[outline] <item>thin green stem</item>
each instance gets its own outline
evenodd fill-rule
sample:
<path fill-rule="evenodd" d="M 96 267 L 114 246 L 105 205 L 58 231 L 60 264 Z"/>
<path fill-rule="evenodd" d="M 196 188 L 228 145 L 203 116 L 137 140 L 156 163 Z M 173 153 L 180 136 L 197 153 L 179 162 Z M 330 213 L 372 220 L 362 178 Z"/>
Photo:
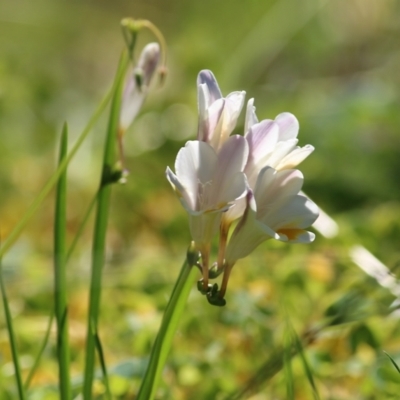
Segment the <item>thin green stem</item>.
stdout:
<path fill-rule="evenodd" d="M 114 85 L 103 99 L 82 132 L 68 155 L 58 167 L 41 191 L 34 200 L 28 209 L 8 236 L 0 250 L 0 258 L 7 252 L 17 239 L 26 225 L 30 220 L 51 190 L 57 182 L 59 178 L 82 144 L 88 135 L 110 100 L 112 94 L 114 90 Z"/>
<path fill-rule="evenodd" d="M 94 235 L 92 251 L 92 264 L 87 328 L 86 354 L 83 393 L 84 400 L 90 400 L 92 397 L 92 384 L 94 376 L 95 352 L 95 336 L 93 335 L 92 326 L 97 333 L 98 320 L 100 305 L 102 272 L 105 256 L 106 235 L 111 191 L 111 178 L 113 174 L 113 169 L 116 159 L 116 153 L 115 148 L 118 132 L 122 93 L 122 89 L 124 78 L 128 65 L 128 58 L 125 52 L 121 58 L 115 80 L 114 90 L 112 100 L 104 154 L 102 175 L 97 198 L 97 206 L 94 230 Z"/>
<path fill-rule="evenodd" d="M 11 313 L 9 308 L 9 304 L 6 293 L 5 285 L 3 280 L 3 276 L 1 262 L 1 257 L 0 259 L 0 286 L 1 290 L 5 316 L 6 320 L 7 328 L 9 336 L 11 350 L 15 372 L 15 376 L 19 398 L 19 400 L 25 400 L 26 396 L 22 380 L 21 372 L 19 362 L 18 354 L 14 332 Z"/>
<path fill-rule="evenodd" d="M 80 224 L 76 234 L 68 250 L 66 257 L 67 264 L 73 252 L 80 237 L 93 209 L 95 204 L 96 204 L 97 196 L 97 191 L 95 195 L 93 198 L 90 203 L 86 212 L 83 219 Z"/>
<path fill-rule="evenodd" d="M 56 191 L 55 220 L 54 223 L 54 277 L 55 281 L 54 288 L 54 293 L 55 311 L 57 326 L 57 353 L 59 368 L 59 378 L 60 400 L 71 400 L 71 391 L 69 367 L 70 363 L 70 356 L 68 330 L 68 316 L 66 274 L 66 218 L 67 196 L 67 169 L 64 169 L 63 173 L 60 175 Z M 66 159 L 68 144 L 68 134 L 67 125 L 65 123 L 62 133 L 60 147 L 59 165 Z"/>
<path fill-rule="evenodd" d="M 161 325 L 151 352 L 149 363 L 136 400 L 153 400 L 158 384 L 160 380 L 162 371 L 166 362 L 169 352 L 171 348 L 174 335 L 177 329 L 180 318 L 183 313 L 185 305 L 191 289 L 195 281 L 198 277 L 198 271 L 187 263 L 186 259 L 177 280 L 170 299 L 165 311 Z"/>
<path fill-rule="evenodd" d="M 30 371 L 28 376 L 27 377 L 24 386 L 26 392 L 29 389 L 32 379 L 39 365 L 42 356 L 48 342 L 54 317 L 54 311 L 52 311 L 49 320 L 45 335 L 37 356 L 35 360 L 34 364 Z"/>

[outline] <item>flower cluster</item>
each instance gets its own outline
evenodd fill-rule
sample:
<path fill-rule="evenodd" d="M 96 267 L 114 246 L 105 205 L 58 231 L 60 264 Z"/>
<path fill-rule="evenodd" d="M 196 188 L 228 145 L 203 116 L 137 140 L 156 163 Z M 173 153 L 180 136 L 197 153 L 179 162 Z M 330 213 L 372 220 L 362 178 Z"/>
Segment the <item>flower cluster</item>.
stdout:
<path fill-rule="evenodd" d="M 198 77 L 198 96 L 199 120 L 197 140 L 189 141 L 178 153 L 175 163 L 175 174 L 167 167 L 166 175 L 189 216 L 190 231 L 195 245 L 201 256 L 201 266 L 203 277 L 199 287 L 211 304 L 225 305 L 224 297 L 231 269 L 238 260 L 247 256 L 263 241 L 271 239 L 294 243 L 311 243 L 314 239 L 314 234 L 305 230 L 318 218 L 318 207 L 300 192 L 303 184 L 303 174 L 294 168 L 306 158 L 314 149 L 310 144 L 299 148 L 297 138 L 299 125 L 295 116 L 289 113 L 281 113 L 273 120 L 266 119 L 259 122 L 255 113 L 254 100 L 250 99 L 247 104 L 244 136 L 232 134 L 244 104 L 245 92 L 233 92 L 223 97 L 212 71 L 202 70 Z M 219 231 L 219 248 L 217 261 L 210 266 L 210 246 L 214 237 Z M 220 291 L 216 284 L 210 286 L 208 278 L 213 278 L 224 272 Z"/>

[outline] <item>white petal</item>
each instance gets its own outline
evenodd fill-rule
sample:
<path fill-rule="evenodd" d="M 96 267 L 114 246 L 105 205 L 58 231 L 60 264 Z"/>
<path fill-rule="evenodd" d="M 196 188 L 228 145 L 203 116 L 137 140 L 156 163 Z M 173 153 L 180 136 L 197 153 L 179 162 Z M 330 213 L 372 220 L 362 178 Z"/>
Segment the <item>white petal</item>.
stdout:
<path fill-rule="evenodd" d="M 216 132 L 218 131 L 217 127 L 218 125 L 222 126 L 222 122 L 221 118 L 223 118 L 222 114 L 224 110 L 225 103 L 225 99 L 218 99 L 209 106 L 208 113 L 208 131 L 206 135 L 206 141 L 211 143 L 214 136 L 219 134 Z"/>
<path fill-rule="evenodd" d="M 293 231 L 289 230 L 282 233 L 278 230 L 278 234 L 280 237 L 278 240 L 291 243 L 300 243 L 307 244 L 313 242 L 315 238 L 315 234 L 311 232 L 305 230 L 297 229 L 299 230 L 294 229 Z"/>
<path fill-rule="evenodd" d="M 206 105 L 208 106 L 218 99 L 223 97 L 222 96 L 222 95 L 217 82 L 213 74 L 210 70 L 203 70 L 198 74 L 197 81 L 198 86 L 202 84 L 204 84 L 207 86 L 209 94 L 209 103 Z"/>
<path fill-rule="evenodd" d="M 225 224 L 229 225 L 234 221 L 243 216 L 244 213 L 246 208 L 246 201 L 245 197 L 241 197 L 233 202 L 232 206 L 223 214 L 223 220 Z"/>
<path fill-rule="evenodd" d="M 249 181 L 250 186 L 254 188 L 258 173 L 263 167 L 267 165 L 269 159 L 277 143 L 279 131 L 278 126 L 273 120 L 264 120 L 252 126 L 245 137 L 249 145 L 249 157 L 245 171 Z"/>
<path fill-rule="evenodd" d="M 171 171 L 169 167 L 167 167 L 166 172 L 166 176 L 185 209 L 190 213 L 195 210 L 196 204 L 196 193 L 190 192 L 184 187 L 175 174 Z"/>
<path fill-rule="evenodd" d="M 206 141 L 206 137 L 208 133 L 208 114 L 209 94 L 208 90 L 205 84 L 198 85 L 198 106 L 199 122 L 197 139 L 199 140 Z"/>
<path fill-rule="evenodd" d="M 257 123 L 258 123 L 258 120 L 255 112 L 256 110 L 255 106 L 253 105 L 254 103 L 254 98 L 253 98 L 248 101 L 246 110 L 245 123 L 244 131 L 246 134 L 251 127 Z"/>
<path fill-rule="evenodd" d="M 245 213 L 235 229 L 229 241 L 226 252 L 226 262 L 231 265 L 241 258 L 243 258 L 250 254 L 259 244 L 268 239 L 273 238 L 278 239 L 279 237 L 272 229 L 256 220 L 256 205 L 251 190 L 250 190 L 247 196 L 247 205 Z"/>
<path fill-rule="evenodd" d="M 153 76 L 159 61 L 160 55 L 160 48 L 159 44 L 154 42 L 155 43 L 150 43 L 145 46 L 142 51 L 138 62 L 133 72 L 140 71 L 142 82 L 140 89 L 138 86 L 134 75 L 129 77 L 126 83 L 123 95 L 120 116 L 120 126 L 123 132 L 128 129 L 139 112 L 147 94 L 149 85 Z"/>
<path fill-rule="evenodd" d="M 212 186 L 213 195 L 214 193 L 213 201 L 219 203 L 228 201 L 232 201 L 240 197 L 245 191 L 245 176 L 242 172 L 246 163 L 248 156 L 248 147 L 246 139 L 244 137 L 237 135 L 229 137 L 229 138 L 222 147 L 218 155 L 218 163 L 216 172 Z"/>
<path fill-rule="evenodd" d="M 300 147 L 295 148 L 294 150 L 284 157 L 276 167 L 276 169 L 280 170 L 285 169 L 290 169 L 295 167 L 298 165 L 305 159 L 314 151 L 314 147 L 310 145 L 306 145 L 306 146 L 300 148 Z"/>
<path fill-rule="evenodd" d="M 263 217 L 261 220 L 276 231 L 283 229 L 304 229 L 312 225 L 317 218 L 319 213 L 318 207 L 312 201 L 301 195 L 295 195 L 297 196 L 285 198 L 281 200 L 281 204 L 276 209 L 269 212 L 267 217 Z"/>
<path fill-rule="evenodd" d="M 233 92 L 228 95 L 225 99 L 225 103 L 222 115 L 222 125 L 220 126 L 220 130 L 216 129 L 213 139 L 213 148 L 219 149 L 227 139 L 232 132 L 235 127 L 242 108 L 244 103 L 245 96 L 245 92 L 244 91 L 240 92 Z"/>
<path fill-rule="evenodd" d="M 199 210 L 198 197 L 199 186 L 200 187 L 209 183 L 208 182 L 212 181 L 217 163 L 217 155 L 210 145 L 204 142 L 198 141 L 189 141 L 178 153 L 175 164 L 175 169 L 177 177 L 182 185 L 186 190 L 191 200 L 196 205 L 192 208 L 195 210 Z"/>
<path fill-rule="evenodd" d="M 261 171 L 257 181 L 255 192 L 255 197 L 257 204 L 257 217 L 262 220 L 266 219 L 270 213 L 275 213 L 277 209 L 281 208 L 284 203 L 289 199 L 297 195 L 301 189 L 304 179 L 302 173 L 297 170 L 276 171 L 271 168 L 266 167 Z M 271 227 L 275 228 L 275 226 L 271 223 Z"/>
<path fill-rule="evenodd" d="M 238 172 L 231 176 L 229 180 L 227 179 L 224 180 L 219 187 L 218 196 L 215 200 L 216 208 L 220 209 L 224 207 L 228 204 L 232 204 L 236 200 L 241 198 L 245 196 L 247 187 L 246 184 L 246 175 L 242 172 Z"/>
<path fill-rule="evenodd" d="M 264 161 L 266 164 L 274 168 L 276 168 L 285 156 L 287 155 L 296 148 L 296 145 L 298 141 L 297 139 L 291 139 L 289 140 L 283 141 L 279 141 L 276 145 L 274 150 Z"/>
<path fill-rule="evenodd" d="M 279 139 L 280 141 L 284 141 L 290 139 L 296 138 L 298 134 L 299 128 L 299 123 L 297 119 L 292 113 L 285 112 L 278 115 L 275 120 L 279 126 L 280 130 Z"/>

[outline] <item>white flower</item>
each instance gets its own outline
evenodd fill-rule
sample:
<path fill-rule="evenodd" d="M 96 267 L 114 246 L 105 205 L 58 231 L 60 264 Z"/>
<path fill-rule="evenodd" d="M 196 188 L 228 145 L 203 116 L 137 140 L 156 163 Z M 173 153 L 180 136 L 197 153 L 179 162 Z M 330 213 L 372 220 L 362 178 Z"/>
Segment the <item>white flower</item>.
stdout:
<path fill-rule="evenodd" d="M 233 135 L 225 142 L 218 154 L 209 144 L 201 141 L 189 141 L 178 153 L 175 164 L 175 174 L 167 167 L 166 175 L 185 209 L 189 215 L 189 224 L 192 237 L 202 255 L 203 267 L 208 269 L 208 256 L 210 243 L 219 228 L 222 213 L 230 208 L 234 201 L 246 194 L 246 181 L 244 173 L 242 172 L 248 156 L 248 149 L 246 140 L 238 135 Z"/>
<path fill-rule="evenodd" d="M 230 93 L 224 98 L 222 95 L 217 82 L 212 72 L 208 70 L 204 70 L 199 73 L 197 81 L 198 89 L 198 101 L 199 123 L 197 139 L 208 143 L 217 151 L 219 151 L 235 127 L 242 108 L 244 103 L 245 91 L 238 91 Z"/>
<path fill-rule="evenodd" d="M 244 170 L 250 189 L 254 190 L 257 179 L 261 170 L 267 166 L 271 167 L 279 171 L 296 167 L 301 162 L 314 150 L 314 146 L 308 145 L 301 147 L 297 146 L 298 141 L 297 137 L 299 129 L 299 124 L 295 116 L 290 113 L 284 113 L 280 114 L 273 120 L 266 119 L 259 122 L 255 113 L 254 100 L 250 99 L 247 105 L 245 128 L 245 137 L 248 143 L 249 149 L 249 156 Z M 224 224 L 229 225 L 235 220 L 242 216 L 246 207 L 245 199 L 240 199 L 224 216 Z"/>
<path fill-rule="evenodd" d="M 226 265 L 233 266 L 238 259 L 248 256 L 262 241 L 273 238 L 281 241 L 295 243 L 311 243 L 316 235 L 305 230 L 317 219 L 319 212 L 318 208 L 311 200 L 299 193 L 303 183 L 303 174 L 297 170 L 289 170 L 277 171 L 270 167 L 265 167 L 259 174 L 254 192 L 250 189 L 247 196 L 247 205 L 245 213 L 233 232 L 226 250 Z"/>
<path fill-rule="evenodd" d="M 142 51 L 137 64 L 127 82 L 124 90 L 120 118 L 120 128 L 122 133 L 127 130 L 140 110 L 147 94 L 150 83 L 158 64 L 160 57 L 160 48 L 159 44 L 154 42 L 146 45 Z"/>

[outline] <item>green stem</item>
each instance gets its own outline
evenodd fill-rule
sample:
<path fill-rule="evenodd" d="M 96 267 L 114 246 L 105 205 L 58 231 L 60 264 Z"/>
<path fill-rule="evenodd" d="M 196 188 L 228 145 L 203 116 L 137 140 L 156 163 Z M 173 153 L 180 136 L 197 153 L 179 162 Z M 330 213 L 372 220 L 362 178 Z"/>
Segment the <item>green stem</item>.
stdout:
<path fill-rule="evenodd" d="M 93 198 L 90 203 L 88 208 L 80 224 L 76 234 L 68 250 L 66 257 L 67 264 L 72 254 L 75 249 L 77 243 L 84 229 L 96 202 L 97 198 L 97 191 L 95 195 Z"/>
<path fill-rule="evenodd" d="M 94 230 L 94 236 L 92 250 L 92 263 L 88 318 L 87 325 L 87 334 L 85 367 L 83 393 L 84 400 L 90 400 L 92 397 L 92 384 L 94 376 L 95 352 L 95 338 L 92 327 L 97 331 L 98 319 L 100 306 L 101 290 L 101 279 L 105 256 L 106 235 L 111 191 L 111 182 L 109 180 L 112 175 L 116 157 L 115 145 L 116 143 L 119 125 L 119 119 L 124 78 L 128 64 L 128 58 L 125 53 L 121 58 L 115 80 L 114 90 L 111 107 L 104 154 L 102 175 L 97 198 L 97 206 Z"/>
<path fill-rule="evenodd" d="M 136 400 L 153 400 L 165 363 L 172 345 L 173 338 L 176 331 L 191 289 L 195 281 L 198 277 L 198 271 L 187 263 L 186 259 L 177 280 L 170 299 L 165 311 L 161 325 L 151 352 L 149 363 Z"/>
<path fill-rule="evenodd" d="M 82 144 L 90 132 L 96 122 L 104 110 L 109 101 L 114 90 L 113 86 L 110 91 L 106 95 L 101 102 L 77 140 L 67 157 L 63 161 L 34 200 L 28 209 L 8 236 L 0 250 L 0 258 L 7 252 L 17 239 L 27 223 L 28 223 L 39 207 L 45 198 L 57 182 L 59 178 Z"/>
<path fill-rule="evenodd" d="M 27 376 L 24 386 L 26 392 L 29 389 L 32 379 L 39 365 L 42 356 L 48 342 L 54 317 L 54 311 L 52 311 L 49 320 L 45 335 L 37 356 L 35 360 L 34 364 L 29 373 L 28 378 Z"/>
<path fill-rule="evenodd" d="M 15 375 L 19 397 L 19 400 L 25 400 L 26 398 L 25 392 L 22 380 L 17 348 L 16 343 L 12 322 L 12 318 L 6 293 L 1 264 L 0 265 L 0 286 L 1 290 L 5 316 L 6 320 L 7 328 L 9 336 L 11 350 L 15 372 Z"/>
<path fill-rule="evenodd" d="M 55 311 L 57 326 L 57 352 L 59 368 L 59 378 L 60 400 L 71 400 L 71 395 L 70 376 L 69 372 L 70 358 L 68 331 L 68 318 L 66 272 L 66 215 L 67 193 L 67 168 L 61 173 L 57 186 L 56 197 L 54 232 L 54 277 L 55 281 L 54 290 Z M 65 160 L 67 154 L 68 138 L 68 133 L 66 124 L 65 123 L 61 137 L 59 165 Z"/>

